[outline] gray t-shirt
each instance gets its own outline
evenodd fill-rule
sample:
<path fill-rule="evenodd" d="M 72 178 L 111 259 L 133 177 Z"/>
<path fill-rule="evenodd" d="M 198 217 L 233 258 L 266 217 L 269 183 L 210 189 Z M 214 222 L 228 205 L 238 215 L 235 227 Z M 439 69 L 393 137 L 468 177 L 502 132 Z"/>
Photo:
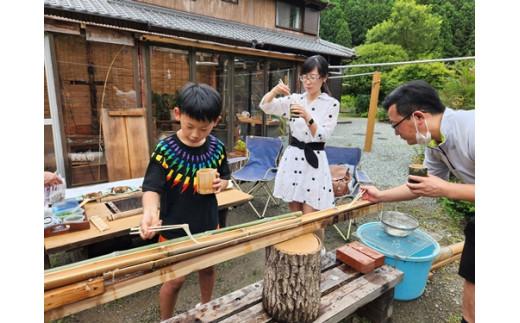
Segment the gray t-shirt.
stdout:
<path fill-rule="evenodd" d="M 446 108 L 441 121 L 441 128 L 442 142 L 438 146 L 432 141 L 425 150 L 425 157 L 424 164 L 428 169 L 429 174 L 434 175 L 447 180 L 450 172 L 464 183 L 471 184 L 475 184 L 475 117 L 474 110 L 455 110 Z"/>

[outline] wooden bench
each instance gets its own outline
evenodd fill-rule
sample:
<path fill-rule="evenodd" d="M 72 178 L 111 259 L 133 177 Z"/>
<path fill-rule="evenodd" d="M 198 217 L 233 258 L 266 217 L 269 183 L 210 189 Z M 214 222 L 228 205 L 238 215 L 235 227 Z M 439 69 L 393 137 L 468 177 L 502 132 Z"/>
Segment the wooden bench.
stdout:
<path fill-rule="evenodd" d="M 334 252 L 329 252 L 322 259 L 322 270 L 320 286 L 322 295 L 319 315 L 315 322 L 336 322 L 351 317 L 355 313 L 368 319 L 373 322 L 391 322 L 394 286 L 402 279 L 403 273 L 398 270 L 386 265 L 364 275 L 343 264 L 336 261 Z M 165 323 L 188 322 L 272 322 L 270 316 L 263 310 L 262 301 L 262 294 L 263 282 L 259 281 L 200 306 L 166 320 Z"/>

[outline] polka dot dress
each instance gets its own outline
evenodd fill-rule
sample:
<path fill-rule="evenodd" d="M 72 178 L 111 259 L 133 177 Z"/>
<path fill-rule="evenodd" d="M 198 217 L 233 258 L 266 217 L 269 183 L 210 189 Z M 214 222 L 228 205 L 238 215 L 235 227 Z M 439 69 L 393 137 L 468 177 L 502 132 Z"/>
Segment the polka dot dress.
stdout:
<path fill-rule="evenodd" d="M 288 202 L 296 201 L 307 204 L 318 210 L 326 209 L 334 206 L 334 198 L 332 190 L 332 184 L 328 161 L 324 151 L 315 151 L 319 164 L 318 168 L 314 168 L 306 161 L 303 150 L 293 146 L 288 146 L 284 152 L 279 165 L 274 187 L 274 196 Z M 324 93 L 311 102 L 308 102 L 306 93 L 293 95 L 276 99 L 269 103 L 260 102 L 260 107 L 267 113 L 285 117 L 289 115 L 289 106 L 291 102 L 298 102 L 310 113 L 318 128 L 313 137 L 303 118 L 294 118 L 289 120 L 290 131 L 292 136 L 303 142 L 325 142 L 331 135 L 336 125 L 339 111 L 339 104 L 337 100 Z"/>

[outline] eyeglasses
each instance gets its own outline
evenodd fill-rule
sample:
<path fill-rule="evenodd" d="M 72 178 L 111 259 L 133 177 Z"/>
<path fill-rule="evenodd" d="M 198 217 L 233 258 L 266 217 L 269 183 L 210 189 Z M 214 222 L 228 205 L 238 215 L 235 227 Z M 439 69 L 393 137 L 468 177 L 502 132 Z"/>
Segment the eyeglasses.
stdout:
<path fill-rule="evenodd" d="M 405 120 L 409 118 L 413 113 L 417 111 L 416 109 L 415 111 L 413 111 L 404 117 L 399 121 L 396 123 L 391 125 L 391 126 L 395 131 L 399 125 Z"/>
<path fill-rule="evenodd" d="M 312 81 L 312 82 L 316 81 L 322 77 L 318 74 L 309 74 L 311 75 L 305 74 L 307 75 L 303 75 L 299 76 L 299 80 L 303 82 L 306 80 Z"/>

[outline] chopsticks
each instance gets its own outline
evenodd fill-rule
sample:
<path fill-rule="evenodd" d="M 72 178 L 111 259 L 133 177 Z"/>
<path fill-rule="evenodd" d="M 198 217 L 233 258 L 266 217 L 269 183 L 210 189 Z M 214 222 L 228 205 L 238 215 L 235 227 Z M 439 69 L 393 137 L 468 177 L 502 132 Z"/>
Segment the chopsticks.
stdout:
<path fill-rule="evenodd" d="M 353 199 L 348 205 L 347 208 L 349 208 L 353 206 L 355 202 L 356 202 L 362 197 L 365 192 L 365 190 L 364 189 L 360 189 L 359 191 Z"/>
<path fill-rule="evenodd" d="M 191 240 L 197 244 L 201 243 L 195 239 L 192 235 L 190 231 L 189 226 L 188 224 L 176 224 L 178 225 L 173 225 L 153 226 L 149 227 L 149 231 L 156 232 L 157 232 L 176 229 L 183 229 L 184 231 Z M 137 227 L 132 227 L 130 230 L 130 235 L 137 235 L 141 233 L 141 227 L 139 226 Z"/>
<path fill-rule="evenodd" d="M 350 219 L 348 224 L 347 235 L 346 237 L 339 229 L 335 224 L 334 227 L 338 232 L 343 239 L 343 240 L 348 241 L 350 237 L 351 227 L 352 223 L 352 219 Z M 353 199 L 347 206 L 347 208 L 349 208 L 353 206 L 355 202 L 356 202 L 362 197 L 365 192 L 365 190 L 361 188 Z"/>

